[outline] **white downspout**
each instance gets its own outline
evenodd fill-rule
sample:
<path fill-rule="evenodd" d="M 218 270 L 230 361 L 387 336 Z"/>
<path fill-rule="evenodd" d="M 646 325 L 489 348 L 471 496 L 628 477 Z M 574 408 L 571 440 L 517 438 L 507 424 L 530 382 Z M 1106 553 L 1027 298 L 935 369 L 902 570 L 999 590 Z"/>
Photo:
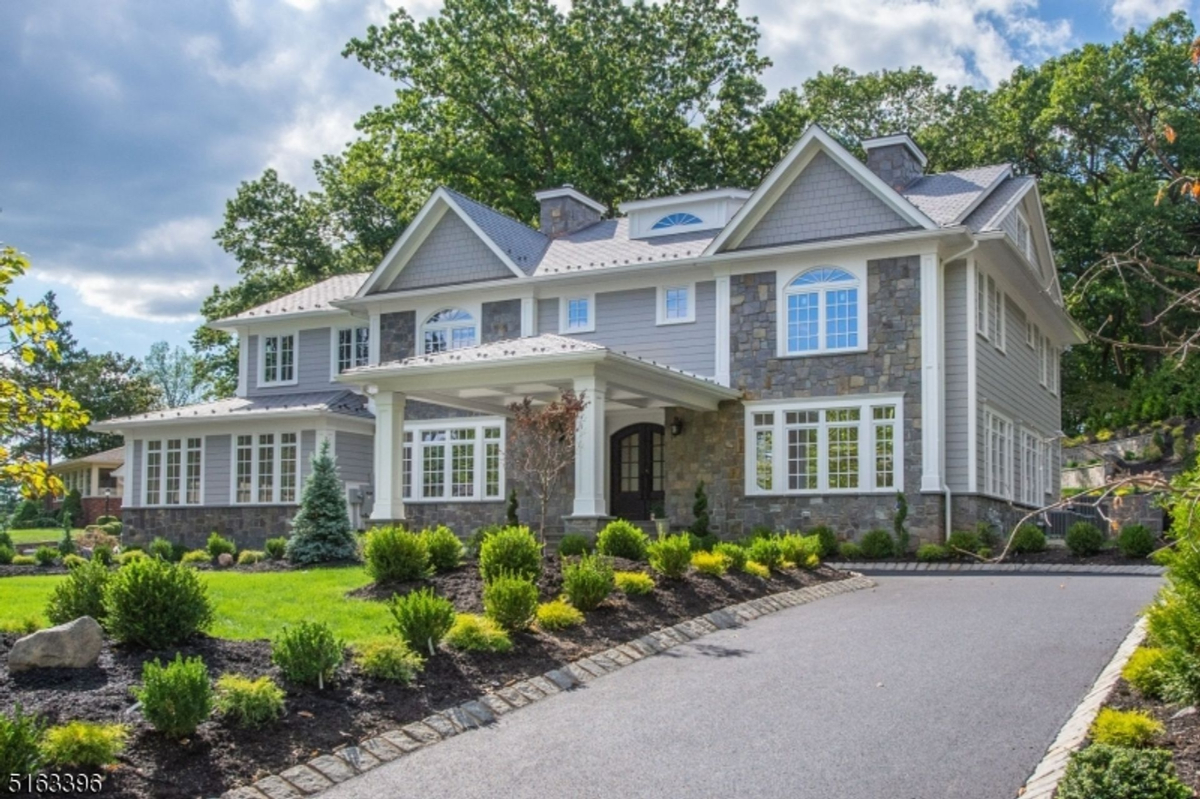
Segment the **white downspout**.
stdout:
<path fill-rule="evenodd" d="M 944 512 L 945 534 L 947 541 L 952 531 L 952 491 L 945 480 L 945 470 L 943 467 L 943 479 L 942 490 L 944 497 Z M 975 238 L 970 246 L 949 258 L 943 259 L 943 263 L 948 264 L 960 259 L 971 253 L 979 247 L 979 240 Z M 969 342 L 969 346 L 974 346 L 974 338 L 973 333 Z M 943 403 L 945 400 L 945 394 L 944 389 L 942 393 Z M 969 326 L 973 324 L 973 320 L 967 320 Z M 944 370 L 942 378 L 944 383 Z M 944 446 L 944 434 L 942 440 Z"/>

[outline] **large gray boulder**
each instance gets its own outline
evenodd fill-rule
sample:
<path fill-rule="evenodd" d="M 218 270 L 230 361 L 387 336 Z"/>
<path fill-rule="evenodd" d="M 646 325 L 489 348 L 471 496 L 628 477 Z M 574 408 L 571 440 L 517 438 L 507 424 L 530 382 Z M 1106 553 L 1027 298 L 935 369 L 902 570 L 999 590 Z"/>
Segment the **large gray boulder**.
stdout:
<path fill-rule="evenodd" d="M 93 666 L 97 663 L 103 643 L 103 632 L 99 623 L 88 615 L 65 624 L 35 632 L 16 641 L 8 656 L 8 667 L 10 674 L 36 668 L 85 668 Z"/>

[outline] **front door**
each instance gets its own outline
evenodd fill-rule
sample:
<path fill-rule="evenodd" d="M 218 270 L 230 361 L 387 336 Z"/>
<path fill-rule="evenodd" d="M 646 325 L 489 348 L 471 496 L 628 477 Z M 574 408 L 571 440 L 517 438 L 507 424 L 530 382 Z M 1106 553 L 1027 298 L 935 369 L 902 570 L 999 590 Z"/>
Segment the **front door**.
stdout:
<path fill-rule="evenodd" d="M 642 423 L 623 428 L 612 436 L 610 458 L 610 488 L 611 498 L 609 511 L 612 515 L 629 520 L 648 520 L 655 509 L 661 506 L 664 499 L 664 462 L 663 441 L 664 429 L 660 424 Z"/>

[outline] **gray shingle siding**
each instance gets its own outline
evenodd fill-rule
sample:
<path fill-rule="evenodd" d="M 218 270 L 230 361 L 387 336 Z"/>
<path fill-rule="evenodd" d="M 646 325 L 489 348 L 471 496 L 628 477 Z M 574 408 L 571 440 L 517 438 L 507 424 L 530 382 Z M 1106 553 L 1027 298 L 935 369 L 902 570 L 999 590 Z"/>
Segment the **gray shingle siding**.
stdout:
<path fill-rule="evenodd" d="M 247 388 L 247 397 L 267 395 L 293 394 L 331 389 L 331 355 L 331 338 L 330 327 L 299 330 L 296 346 L 295 361 L 297 381 L 296 385 L 259 387 L 260 370 L 259 335 L 249 336 L 249 356 L 251 360 Z"/>
<path fill-rule="evenodd" d="M 209 505 L 228 505 L 231 501 L 232 436 L 228 434 L 206 436 L 204 443 L 204 504 Z"/>
<path fill-rule="evenodd" d="M 141 440 L 133 440 L 133 461 L 131 465 L 131 472 L 128 477 L 129 489 L 123 498 L 123 506 L 140 506 L 142 489 L 142 462 L 143 444 Z"/>
<path fill-rule="evenodd" d="M 968 423 L 969 419 L 968 396 L 968 348 L 973 345 L 974 332 L 967 317 L 967 265 L 959 261 L 946 266 L 944 286 L 945 324 L 944 364 L 945 383 L 945 473 L 948 486 L 955 491 L 969 490 L 968 468 L 970 453 Z"/>
<path fill-rule="evenodd" d="M 582 340 L 597 343 L 613 350 L 706 376 L 715 374 L 715 282 L 708 281 L 696 283 L 696 323 L 656 325 L 657 291 L 654 287 L 596 294 L 595 332 L 563 334 Z M 538 308 L 538 330 L 543 333 L 559 331 L 558 299 L 540 300 Z"/>
<path fill-rule="evenodd" d="M 335 448 L 340 476 L 344 483 L 366 483 L 370 481 L 373 468 L 373 437 L 366 435 L 338 431 L 335 435 Z"/>
<path fill-rule="evenodd" d="M 1001 223 L 1001 227 L 1012 243 L 1020 249 L 1017 236 L 1017 228 L 1018 210 L 1014 209 L 1005 216 Z M 1033 263 L 1040 268 L 1040 260 L 1037 243 L 1035 237 L 1034 246 L 1034 253 L 1032 259 Z M 1025 212 L 1026 219 L 1030 221 L 1032 226 L 1032 217 L 1028 212 L 1023 210 L 1023 202 L 1017 205 Z M 1031 226 L 1030 236 L 1034 238 L 1034 233 Z"/>
<path fill-rule="evenodd" d="M 386 291 L 392 291 L 515 277 L 502 261 L 467 225 L 454 211 L 448 211 L 428 235 Z"/>
<path fill-rule="evenodd" d="M 912 226 L 878 198 L 856 178 L 823 153 L 818 153 L 740 244 L 738 249 L 771 246 L 803 241 L 851 236 L 875 232 L 905 229 Z"/>

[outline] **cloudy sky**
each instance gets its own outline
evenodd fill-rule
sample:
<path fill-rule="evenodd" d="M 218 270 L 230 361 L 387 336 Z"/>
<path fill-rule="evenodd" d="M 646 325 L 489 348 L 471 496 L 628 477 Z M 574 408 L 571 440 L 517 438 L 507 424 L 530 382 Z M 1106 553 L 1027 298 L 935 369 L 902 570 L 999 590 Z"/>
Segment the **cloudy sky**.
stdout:
<path fill-rule="evenodd" d="M 420 17 L 436 13 L 440 0 L 212 0 L 202 3 L 165 3 L 160 0 L 43 0 L 0 5 L 0 238 L 31 255 L 35 272 L 17 285 L 19 293 L 31 299 L 53 289 L 82 343 L 93 350 L 113 349 L 141 357 L 156 339 L 184 344 L 197 324 L 199 303 L 214 285 L 234 281 L 234 266 L 211 238 L 238 183 L 273 165 L 287 179 L 310 189 L 312 160 L 350 140 L 358 114 L 390 99 L 390 82 L 339 56 L 344 43 L 401 4 Z M 950 83 L 992 86 L 1021 62 L 1034 63 L 1085 41 L 1111 40 L 1127 28 L 1191 3 L 1179 0 L 743 0 L 743 10 L 762 19 L 764 48 L 775 64 L 766 79 L 774 91 L 839 63 L 860 70 L 924 65 Z"/>

